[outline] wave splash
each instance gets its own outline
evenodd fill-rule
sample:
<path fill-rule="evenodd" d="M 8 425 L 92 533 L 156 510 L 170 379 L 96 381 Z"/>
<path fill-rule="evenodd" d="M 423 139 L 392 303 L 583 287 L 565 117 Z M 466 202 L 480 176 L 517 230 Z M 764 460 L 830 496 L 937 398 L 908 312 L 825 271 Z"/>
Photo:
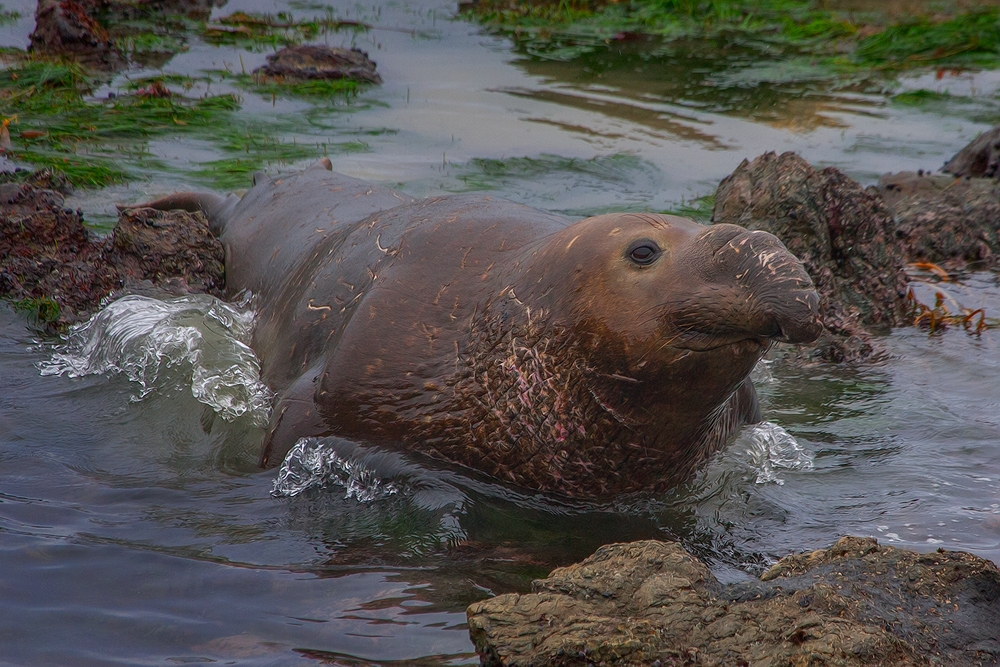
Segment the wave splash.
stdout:
<path fill-rule="evenodd" d="M 400 489 L 396 484 L 384 480 L 362 462 L 341 456 L 333 449 L 325 446 L 324 439 L 301 438 L 289 452 L 280 468 L 273 485 L 271 495 L 277 497 L 294 497 L 309 489 L 327 487 L 331 485 L 340 486 L 346 490 L 346 498 L 352 498 L 365 503 L 398 493 Z"/>
<path fill-rule="evenodd" d="M 793 436 L 780 426 L 766 421 L 757 424 L 748 429 L 744 435 L 749 445 L 746 451 L 751 465 L 757 472 L 756 484 L 774 483 L 782 486 L 785 481 L 778 476 L 776 469 L 797 470 L 812 470 L 814 466 L 814 456 L 795 440 Z"/>
<path fill-rule="evenodd" d="M 77 377 L 96 374 L 123 375 L 140 386 L 139 394 L 132 399 L 138 401 L 155 392 L 189 384 L 193 397 L 230 422 L 246 415 L 255 426 L 265 427 L 269 419 L 273 394 L 260 379 L 260 363 L 249 346 L 256 314 L 249 306 L 249 298 L 234 306 L 209 295 L 198 294 L 165 299 L 134 295 L 120 298 L 106 305 L 88 320 L 71 327 L 62 344 L 57 346 L 50 360 L 39 365 L 41 374 Z"/>

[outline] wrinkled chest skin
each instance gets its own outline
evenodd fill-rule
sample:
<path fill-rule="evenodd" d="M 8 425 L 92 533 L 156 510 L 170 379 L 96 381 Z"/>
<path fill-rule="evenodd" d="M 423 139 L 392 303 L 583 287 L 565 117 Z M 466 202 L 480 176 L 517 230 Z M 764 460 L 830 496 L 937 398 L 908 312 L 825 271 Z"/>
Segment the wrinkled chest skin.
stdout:
<path fill-rule="evenodd" d="M 265 381 L 281 394 L 260 462 L 276 466 L 299 437 L 329 434 L 396 446 L 469 467 L 523 487 L 575 497 L 607 498 L 625 492 L 666 489 L 684 480 L 740 426 L 760 419 L 748 373 L 773 340 L 807 342 L 819 334 L 818 298 L 800 263 L 772 236 L 729 225 L 706 227 L 672 216 L 612 214 L 575 222 L 504 200 L 472 195 L 417 200 L 315 167 L 290 178 L 257 184 L 240 202 L 217 211 L 213 222 L 227 249 L 227 278 L 232 292 L 249 289 L 256 293 L 259 322 L 252 345 L 261 357 Z"/>
<path fill-rule="evenodd" d="M 733 366 L 721 387 L 703 387 L 722 398 L 700 398 L 692 407 L 683 395 L 667 398 L 667 392 L 650 387 L 614 342 L 595 336 L 583 342 L 568 331 L 545 329 L 546 312 L 523 314 L 515 324 L 509 311 L 522 305 L 504 300 L 473 324 L 468 347 L 462 355 L 449 398 L 450 410 L 420 429 L 424 450 L 439 458 L 459 462 L 518 485 L 578 497 L 607 497 L 626 492 L 667 489 L 685 480 L 703 460 L 720 448 L 739 425 L 760 421 L 755 393 L 745 376 L 749 369 Z M 685 382 L 699 382 L 707 368 L 697 364 L 686 379 L 678 366 L 673 377 L 663 379 L 682 388 Z M 713 414 L 702 413 L 707 403 L 718 403 Z M 744 366 L 756 362 L 757 353 L 741 359 Z"/>

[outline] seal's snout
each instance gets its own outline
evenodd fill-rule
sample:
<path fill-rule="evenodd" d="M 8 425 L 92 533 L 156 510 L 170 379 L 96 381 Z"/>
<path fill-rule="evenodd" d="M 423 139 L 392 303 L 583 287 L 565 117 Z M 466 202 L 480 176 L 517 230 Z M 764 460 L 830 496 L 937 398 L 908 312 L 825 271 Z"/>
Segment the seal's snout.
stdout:
<path fill-rule="evenodd" d="M 699 236 L 697 254 L 710 261 L 702 263 L 707 294 L 726 294 L 725 300 L 716 298 L 707 302 L 726 306 L 713 305 L 711 314 L 705 313 L 705 320 L 714 320 L 718 326 L 738 328 L 753 338 L 801 344 L 816 341 L 823 329 L 820 311 L 820 299 L 810 278 L 800 261 L 789 252 L 778 238 L 764 231 L 750 231 L 735 225 L 713 225 Z"/>
<path fill-rule="evenodd" d="M 799 344 L 812 342 L 818 338 L 823 329 L 820 312 L 820 300 L 813 283 L 800 261 L 788 251 L 777 237 L 762 231 L 745 231 L 732 237 L 725 245 L 731 252 L 729 261 L 733 261 L 737 283 L 749 294 L 750 321 L 774 332 L 768 337 L 779 341 Z"/>

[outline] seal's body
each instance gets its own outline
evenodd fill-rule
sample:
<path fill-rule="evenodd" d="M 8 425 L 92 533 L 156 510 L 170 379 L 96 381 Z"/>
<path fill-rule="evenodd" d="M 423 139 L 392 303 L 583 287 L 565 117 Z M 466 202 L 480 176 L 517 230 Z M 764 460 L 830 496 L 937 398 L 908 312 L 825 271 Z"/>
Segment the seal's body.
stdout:
<path fill-rule="evenodd" d="M 748 374 L 773 340 L 811 342 L 820 332 L 817 295 L 801 264 L 771 235 L 731 225 L 703 226 L 671 215 L 608 214 L 576 222 L 512 202 L 478 194 L 418 200 L 317 167 L 286 178 L 259 181 L 241 200 L 179 194 L 151 205 L 203 208 L 226 247 L 228 290 L 253 290 L 260 315 L 252 344 L 262 359 L 263 379 L 280 394 L 260 464 L 276 465 L 301 436 L 333 434 L 366 442 L 389 443 L 486 472 L 525 487 L 579 497 L 604 497 L 633 490 L 667 488 L 683 480 L 741 425 L 761 418 Z"/>

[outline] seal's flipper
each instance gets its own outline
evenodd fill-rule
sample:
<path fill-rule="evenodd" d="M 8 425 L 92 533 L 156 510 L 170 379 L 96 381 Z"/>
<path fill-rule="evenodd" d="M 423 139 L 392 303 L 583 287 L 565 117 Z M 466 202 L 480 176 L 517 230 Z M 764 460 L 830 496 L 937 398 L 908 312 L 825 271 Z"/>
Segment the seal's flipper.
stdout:
<path fill-rule="evenodd" d="M 273 412 L 270 427 L 264 441 L 259 462 L 260 467 L 268 468 L 280 465 L 289 451 L 301 437 L 329 434 L 329 428 L 325 426 L 314 399 L 319 377 L 325 366 L 325 360 L 321 360 L 308 372 L 299 377 L 280 397 Z"/>

